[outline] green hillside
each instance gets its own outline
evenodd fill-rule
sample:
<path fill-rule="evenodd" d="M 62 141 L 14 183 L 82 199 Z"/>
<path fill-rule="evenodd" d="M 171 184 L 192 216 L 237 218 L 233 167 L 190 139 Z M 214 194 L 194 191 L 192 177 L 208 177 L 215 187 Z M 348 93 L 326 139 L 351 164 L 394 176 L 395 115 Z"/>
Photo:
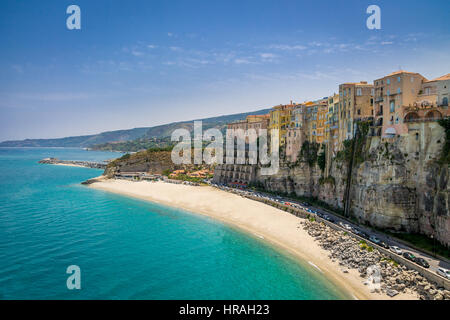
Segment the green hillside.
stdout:
<path fill-rule="evenodd" d="M 151 138 L 156 138 L 161 139 L 169 137 L 173 131 L 178 128 L 184 128 L 191 130 L 193 126 L 193 120 L 189 121 L 179 122 L 158 126 L 138 128 L 123 130 L 110 131 L 92 135 L 78 136 L 53 139 L 30 139 L 0 142 L 0 147 L 92 147 L 98 145 L 110 143 L 117 143 L 131 141 L 139 139 L 144 140 Z M 263 114 L 268 113 L 270 109 L 264 109 L 253 112 L 227 115 L 202 119 L 204 130 L 213 127 L 223 129 L 226 123 L 233 121 L 244 119 L 248 115 Z"/>

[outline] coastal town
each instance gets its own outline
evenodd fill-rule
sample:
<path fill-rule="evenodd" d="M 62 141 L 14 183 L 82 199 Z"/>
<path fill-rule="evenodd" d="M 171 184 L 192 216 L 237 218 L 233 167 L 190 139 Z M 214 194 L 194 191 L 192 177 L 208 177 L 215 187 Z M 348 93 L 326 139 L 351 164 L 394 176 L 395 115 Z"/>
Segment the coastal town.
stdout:
<path fill-rule="evenodd" d="M 449 299 L 449 259 L 399 238 L 402 233 L 419 233 L 438 241 L 443 249 L 449 245 L 448 215 L 448 162 L 445 157 L 446 136 L 442 123 L 450 114 L 448 106 L 450 74 L 430 80 L 416 72 L 398 71 L 370 82 L 340 83 L 338 93 L 313 101 L 274 106 L 268 114 L 249 115 L 245 119 L 228 123 L 227 129 L 278 130 L 280 145 L 280 172 L 273 176 L 262 176 L 259 164 L 216 164 L 211 167 L 168 167 L 167 159 L 148 165 L 155 158 L 145 151 L 112 162 L 107 168 L 103 177 L 89 181 L 92 187 L 158 201 L 191 209 L 184 201 L 192 205 L 211 206 L 209 200 L 196 199 L 194 189 L 185 190 L 192 199 L 176 198 L 168 192 L 163 198 L 161 188 L 190 188 L 208 184 L 221 191 L 225 191 L 281 209 L 306 220 L 300 227 L 317 241 L 344 275 L 356 268 L 361 278 L 368 278 L 367 267 L 373 264 L 380 266 L 384 280 L 378 289 L 371 289 L 372 293 L 403 298 L 407 295 L 424 299 Z M 213 210 L 220 219 L 227 217 L 226 205 L 222 204 L 222 208 Z M 244 228 L 247 221 L 236 216 L 233 221 Z M 433 188 L 428 187 L 437 178 Z"/>
<path fill-rule="evenodd" d="M 305 141 L 317 144 L 319 149 L 324 150 L 325 158 L 330 159 L 336 157 L 345 147 L 345 142 L 356 136 L 356 123 L 366 121 L 370 124 L 368 135 L 381 138 L 381 141 L 393 142 L 397 136 L 419 135 L 417 124 L 435 122 L 449 116 L 450 73 L 430 81 L 419 73 L 400 70 L 375 80 L 371 83 L 364 81 L 349 83 L 343 83 L 338 86 L 338 92 L 314 101 L 309 101 L 302 103 L 291 102 L 285 105 L 274 106 L 268 115 L 250 115 L 244 120 L 228 123 L 228 129 L 255 129 L 258 133 L 260 129 L 272 130 L 278 128 L 281 153 L 288 163 L 294 163 L 298 160 L 301 149 Z M 252 175 L 231 175 L 227 172 L 225 164 L 218 180 L 228 183 L 252 183 Z"/>
<path fill-rule="evenodd" d="M 397 71 L 370 83 L 366 81 L 340 84 L 338 93 L 313 101 L 274 106 L 267 114 L 249 115 L 244 119 L 227 123 L 227 129 L 278 130 L 280 146 L 280 172 L 271 176 L 261 175 L 261 164 L 229 164 L 174 165 L 170 159 L 170 148 L 150 149 L 128 154 L 104 164 L 46 158 L 39 163 L 83 166 L 105 170 L 103 176 L 82 182 L 91 187 L 179 207 L 196 212 L 200 205 L 202 213 L 250 230 L 261 238 L 284 244 L 299 253 L 309 252 L 308 261 L 322 272 L 324 268 L 333 275 L 350 283 L 348 290 L 359 293 L 358 298 L 384 298 L 450 300 L 450 263 L 448 257 L 449 234 L 448 185 L 448 127 L 445 123 L 450 115 L 448 106 L 450 74 L 429 81 L 417 72 Z M 438 252 L 434 243 L 432 250 L 408 239 L 401 239 L 403 234 L 419 234 L 438 243 Z M 286 219 L 278 228 L 269 231 L 263 226 Z M 295 243 L 301 237 L 305 242 L 300 248 Z M 292 217 L 280 216 L 283 212 L 291 213 Z M 221 195 L 224 191 L 235 198 Z M 242 215 L 241 210 L 247 211 L 248 216 Z M 313 254 L 314 249 L 323 252 Z"/>

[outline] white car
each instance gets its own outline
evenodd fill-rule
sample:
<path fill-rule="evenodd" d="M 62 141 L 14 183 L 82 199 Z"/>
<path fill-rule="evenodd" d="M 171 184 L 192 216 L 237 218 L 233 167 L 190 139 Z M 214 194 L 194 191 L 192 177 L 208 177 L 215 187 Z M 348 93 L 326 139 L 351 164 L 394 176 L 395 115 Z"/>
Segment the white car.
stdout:
<path fill-rule="evenodd" d="M 402 255 L 403 252 L 399 247 L 395 246 L 391 246 L 390 249 L 391 251 L 399 255 Z"/>
<path fill-rule="evenodd" d="M 444 277 L 445 278 L 450 279 L 450 270 L 444 269 L 446 268 L 439 267 L 437 270 L 437 274 L 438 274 Z"/>

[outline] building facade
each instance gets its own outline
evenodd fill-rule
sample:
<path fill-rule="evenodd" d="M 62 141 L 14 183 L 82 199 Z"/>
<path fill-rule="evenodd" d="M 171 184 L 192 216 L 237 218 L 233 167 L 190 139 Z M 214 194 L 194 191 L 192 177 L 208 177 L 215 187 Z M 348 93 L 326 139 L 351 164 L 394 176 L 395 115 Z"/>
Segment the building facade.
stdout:
<path fill-rule="evenodd" d="M 382 78 L 375 80 L 375 102 L 374 106 L 375 118 L 375 122 L 374 135 L 386 137 L 409 134 L 408 123 L 422 121 L 435 121 L 441 118 L 449 115 L 448 110 L 449 89 L 450 75 L 446 75 L 430 81 L 420 74 L 401 70 L 392 73 Z"/>

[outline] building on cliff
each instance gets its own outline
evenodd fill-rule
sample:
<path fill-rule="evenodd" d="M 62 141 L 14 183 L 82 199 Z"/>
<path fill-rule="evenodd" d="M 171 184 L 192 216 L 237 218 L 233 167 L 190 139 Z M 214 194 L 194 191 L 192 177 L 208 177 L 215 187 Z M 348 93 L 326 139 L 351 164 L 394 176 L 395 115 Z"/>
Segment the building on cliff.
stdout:
<path fill-rule="evenodd" d="M 372 84 L 368 84 L 365 80 L 358 83 L 346 83 L 339 85 L 340 110 L 339 117 L 340 115 L 339 124 L 339 144 L 338 149 L 341 150 L 343 141 L 354 137 L 354 126 L 355 120 L 368 119 L 373 117 L 373 104 L 374 88 Z"/>
<path fill-rule="evenodd" d="M 335 155 L 339 149 L 339 102 L 340 102 L 339 98 L 339 94 L 334 94 L 328 98 L 328 112 L 326 116 L 325 129 L 325 142 L 329 150 Z"/>
<path fill-rule="evenodd" d="M 286 137 L 286 160 L 292 162 L 296 161 L 302 145 L 306 138 L 305 123 L 305 115 L 306 105 L 297 105 L 292 112 L 291 123 L 287 130 Z"/>
<path fill-rule="evenodd" d="M 291 101 L 289 105 L 279 105 L 274 107 L 270 112 L 269 130 L 278 129 L 279 133 L 279 139 L 280 147 L 285 145 L 287 129 L 291 123 L 292 116 L 292 112 L 297 105 Z"/>
<path fill-rule="evenodd" d="M 327 112 L 328 108 L 328 99 L 327 97 L 312 102 L 308 104 L 306 115 L 306 121 L 308 129 L 307 134 L 309 142 L 322 143 L 324 139 L 325 127 L 325 116 Z"/>
<path fill-rule="evenodd" d="M 401 70 L 392 73 L 382 78 L 375 80 L 375 125 L 374 134 L 383 137 L 389 137 L 408 134 L 408 124 L 415 122 L 428 121 L 435 121 L 444 117 L 449 116 L 448 103 L 450 76 L 449 74 L 430 81 L 420 74 Z"/>

